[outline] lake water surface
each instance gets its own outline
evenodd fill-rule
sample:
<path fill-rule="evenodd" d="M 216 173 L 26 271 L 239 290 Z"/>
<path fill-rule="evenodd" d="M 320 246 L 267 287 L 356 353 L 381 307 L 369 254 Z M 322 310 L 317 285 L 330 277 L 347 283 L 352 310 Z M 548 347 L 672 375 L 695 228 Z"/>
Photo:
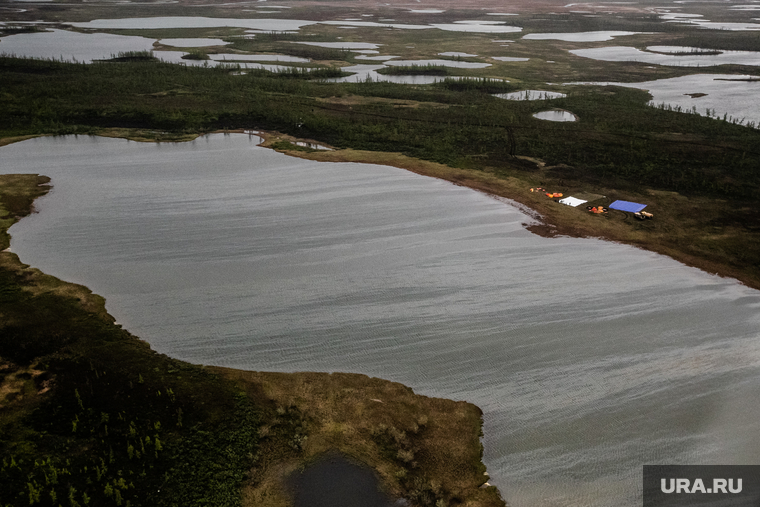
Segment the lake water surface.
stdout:
<path fill-rule="evenodd" d="M 539 90 L 524 90 L 508 93 L 494 94 L 495 97 L 511 100 L 526 100 L 530 101 L 537 100 L 547 100 L 557 98 L 562 98 L 566 97 L 566 94 L 558 92 Z"/>
<path fill-rule="evenodd" d="M 755 464 L 760 451 L 760 293 L 649 252 L 596 240 L 536 237 L 523 228 L 530 217 L 506 203 L 462 187 L 382 165 L 320 163 L 289 157 L 257 146 L 257 136 L 211 135 L 184 144 L 151 144 L 92 137 L 40 138 L 0 148 L 2 171 L 51 175 L 54 191 L 37 201 L 39 212 L 11 227 L 12 248 L 25 262 L 64 279 L 86 285 L 107 298 L 107 307 L 120 323 L 161 352 L 193 362 L 257 370 L 358 372 L 402 382 L 423 394 L 470 401 L 484 409 L 485 458 L 492 480 L 513 507 L 549 506 L 639 507 L 643 463 Z"/>
<path fill-rule="evenodd" d="M 538 112 L 531 115 L 534 117 L 541 120 L 557 122 L 574 122 L 579 119 L 572 113 L 568 111 L 562 110 L 547 110 L 545 111 Z"/>
<path fill-rule="evenodd" d="M 108 59 L 122 52 L 135 51 L 152 51 L 155 40 L 136 36 L 127 36 L 101 33 L 85 34 L 64 30 L 54 29 L 46 32 L 13 34 L 0 39 L 0 54 L 14 55 L 19 57 L 48 58 L 89 63 L 99 59 Z"/>
<path fill-rule="evenodd" d="M 630 61 L 669 66 L 698 67 L 725 65 L 731 64 L 756 66 L 760 65 L 760 52 L 754 51 L 718 51 L 714 54 L 704 54 L 711 51 L 699 48 L 668 46 L 650 46 L 644 51 L 637 48 L 616 46 L 617 47 L 590 48 L 573 50 L 569 51 L 576 55 L 597 60 L 618 62 L 623 61 Z"/>

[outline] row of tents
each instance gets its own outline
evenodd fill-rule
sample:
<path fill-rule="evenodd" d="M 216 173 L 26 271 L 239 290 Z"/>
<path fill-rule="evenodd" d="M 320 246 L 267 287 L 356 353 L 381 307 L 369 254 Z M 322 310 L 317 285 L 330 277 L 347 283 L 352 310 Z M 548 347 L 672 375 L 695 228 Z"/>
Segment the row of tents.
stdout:
<path fill-rule="evenodd" d="M 648 205 L 629 201 L 617 200 L 605 207 L 598 206 L 593 208 L 601 208 L 605 213 L 608 208 L 633 213 L 636 218 L 653 218 L 652 214 L 642 211 Z M 552 192 L 548 192 L 542 187 L 530 188 L 530 192 L 543 192 L 548 198 L 556 198 L 561 197 L 558 202 L 570 206 L 575 207 L 593 200 L 604 198 L 602 195 L 588 194 L 587 200 L 579 197 L 572 196 L 564 197 L 562 193 Z M 587 208 L 592 211 L 592 206 Z"/>
<path fill-rule="evenodd" d="M 634 213 L 640 213 L 648 205 L 622 200 L 617 200 L 607 206 L 609 209 L 613 209 L 623 211 Z M 581 199 L 575 197 L 570 196 L 559 200 L 560 203 L 574 207 L 576 207 L 589 201 Z"/>

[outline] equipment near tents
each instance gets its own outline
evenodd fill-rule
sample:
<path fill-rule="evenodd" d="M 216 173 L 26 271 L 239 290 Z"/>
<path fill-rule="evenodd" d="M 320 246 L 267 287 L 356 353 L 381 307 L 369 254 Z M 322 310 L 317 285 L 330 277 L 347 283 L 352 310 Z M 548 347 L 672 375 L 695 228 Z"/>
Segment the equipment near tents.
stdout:
<path fill-rule="evenodd" d="M 588 202 L 585 200 L 583 200 L 570 196 L 559 200 L 559 203 L 565 204 L 574 207 L 580 206 L 579 205 Z"/>
<path fill-rule="evenodd" d="M 609 208 L 624 211 L 635 213 L 642 211 L 647 205 L 627 201 L 617 200 L 608 206 Z"/>

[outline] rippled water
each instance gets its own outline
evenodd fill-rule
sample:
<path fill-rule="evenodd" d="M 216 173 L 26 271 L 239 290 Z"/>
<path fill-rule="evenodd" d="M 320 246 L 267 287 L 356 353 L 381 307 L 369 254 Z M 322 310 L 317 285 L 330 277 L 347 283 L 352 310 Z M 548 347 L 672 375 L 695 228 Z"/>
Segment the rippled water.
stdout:
<path fill-rule="evenodd" d="M 760 450 L 760 293 L 648 252 L 603 241 L 533 236 L 522 227 L 529 218 L 510 205 L 468 189 L 387 166 L 319 163 L 288 157 L 256 146 L 257 137 L 214 135 L 183 144 L 149 144 L 99 138 L 41 138 L 0 148 L 3 172 L 39 172 L 53 177 L 54 190 L 38 202 L 39 212 L 12 226 L 12 248 L 24 261 L 67 280 L 82 283 L 106 297 L 108 310 L 131 331 L 149 341 L 156 350 L 193 362 L 259 370 L 359 372 L 403 382 L 419 393 L 471 401 L 484 409 L 485 459 L 492 481 L 514 507 L 539 505 L 639 506 L 643 463 L 755 463 Z"/>

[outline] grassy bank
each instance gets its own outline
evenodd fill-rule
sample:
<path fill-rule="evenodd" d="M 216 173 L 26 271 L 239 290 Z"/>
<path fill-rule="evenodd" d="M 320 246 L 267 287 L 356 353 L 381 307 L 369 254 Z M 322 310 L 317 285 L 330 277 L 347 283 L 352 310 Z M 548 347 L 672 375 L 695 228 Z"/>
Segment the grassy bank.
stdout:
<path fill-rule="evenodd" d="M 114 323 L 101 298 L 84 287 L 66 283 L 21 263 L 16 255 L 5 250 L 0 253 L 0 442 L 0 505 L 143 506 L 207 505 L 222 506 L 252 505 L 263 506 L 287 505 L 287 494 L 281 483 L 286 474 L 325 450 L 338 448 L 378 470 L 388 491 L 412 500 L 414 505 L 435 505 L 438 501 L 488 506 L 504 505 L 494 488 L 478 489 L 484 480 L 480 441 L 481 412 L 470 404 L 416 396 L 405 386 L 360 375 L 270 374 L 208 368 L 178 361 L 152 351 L 148 345 Z M 31 211 L 33 200 L 49 190 L 49 178 L 35 175 L 0 175 L 0 240 L 8 247 L 8 227 Z M 305 385 L 317 390 L 318 396 L 303 398 Z M 340 415 L 351 414 L 351 421 L 341 429 Z M 384 404 L 366 398 L 390 397 Z"/>

